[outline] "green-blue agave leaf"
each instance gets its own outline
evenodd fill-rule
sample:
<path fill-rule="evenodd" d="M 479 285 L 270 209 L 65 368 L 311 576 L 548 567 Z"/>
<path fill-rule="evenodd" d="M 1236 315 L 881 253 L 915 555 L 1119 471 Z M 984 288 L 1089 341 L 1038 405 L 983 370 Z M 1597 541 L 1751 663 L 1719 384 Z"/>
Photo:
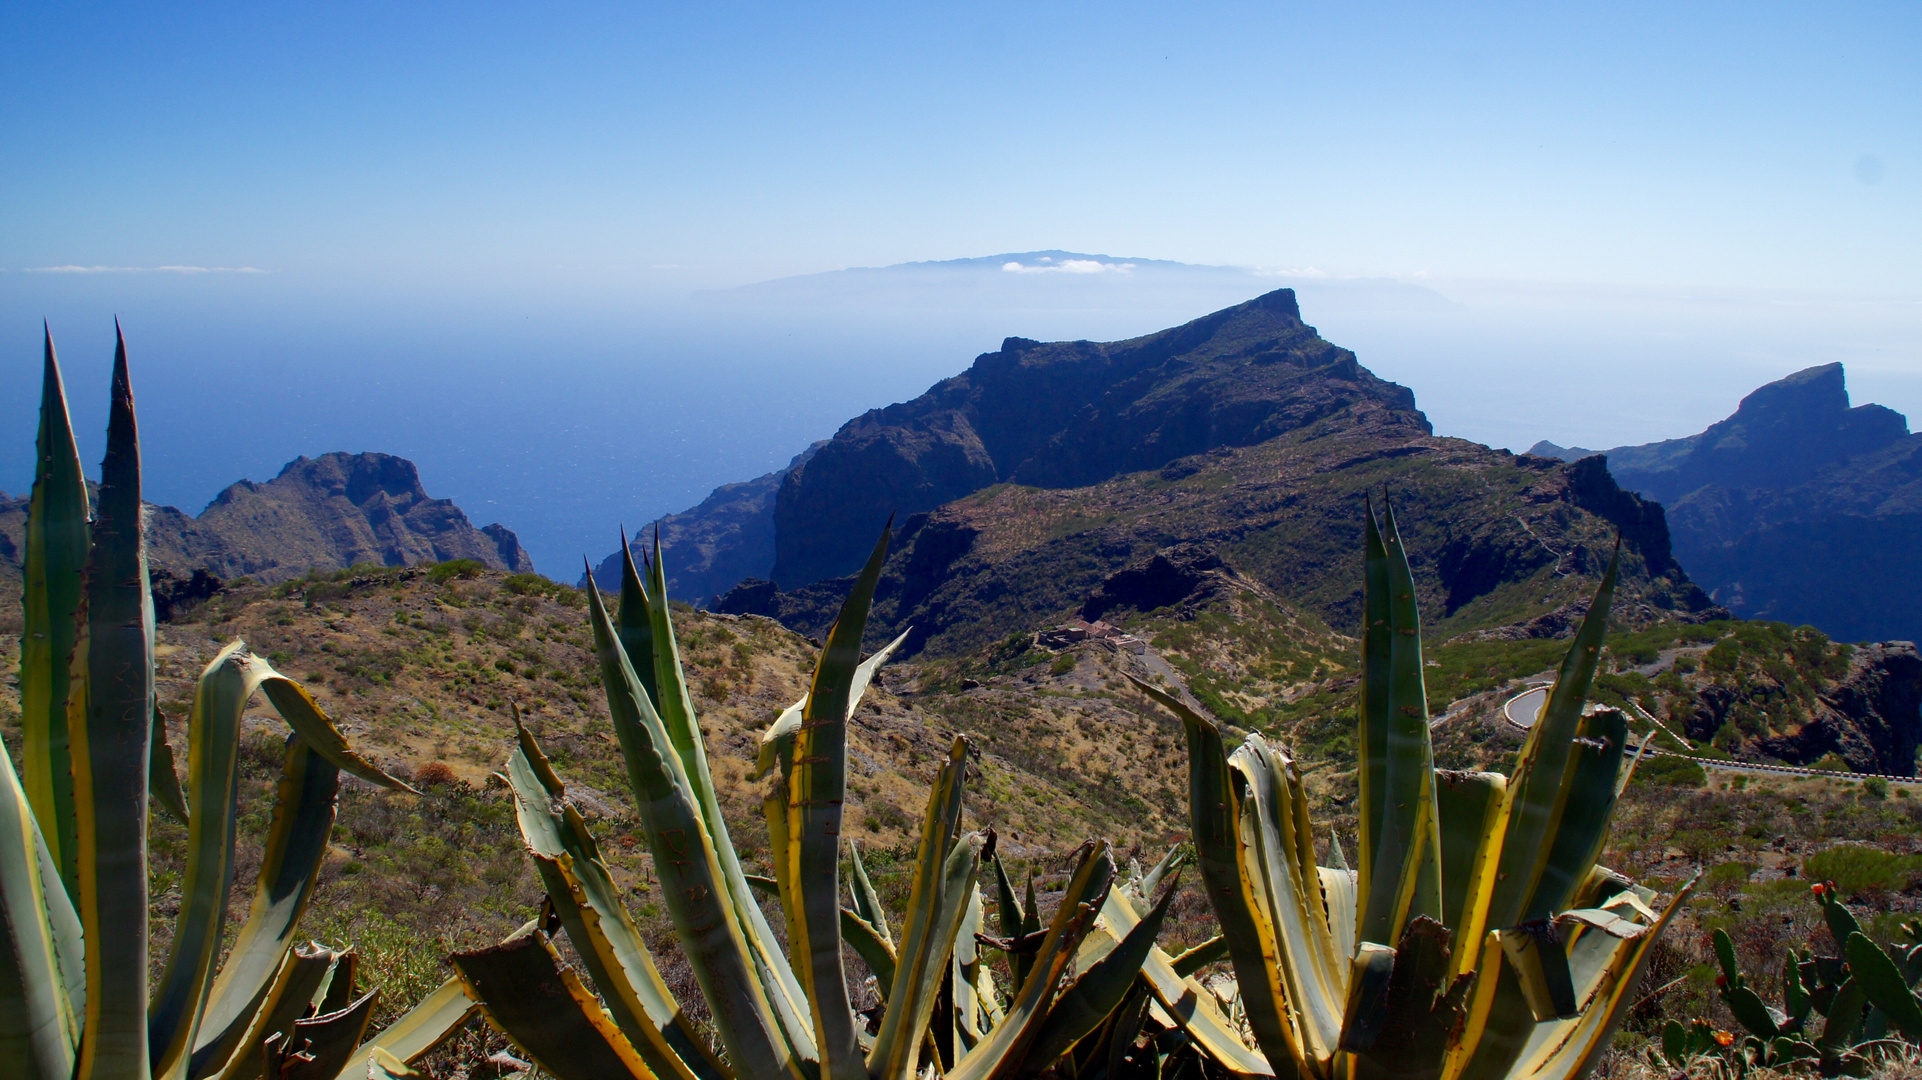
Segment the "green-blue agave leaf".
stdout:
<path fill-rule="evenodd" d="M 248 1077 L 258 1071 L 259 1060 L 243 1042 L 295 943 L 294 930 L 313 895 L 337 811 L 340 771 L 297 735 L 290 735 L 256 886 L 247 918 L 235 938 L 204 1005 L 187 1072 L 190 1078 L 206 1077 L 233 1065 Z M 256 1037 L 263 1039 L 272 1031 L 260 1031 Z"/>
<path fill-rule="evenodd" d="M 453 966 L 487 1018 L 541 1069 L 559 1080 L 647 1080 L 652 1074 L 595 997 L 566 966 L 544 934 L 536 931 L 485 949 L 453 954 Z"/>
<path fill-rule="evenodd" d="M 140 449 L 123 339 L 116 345 L 105 459 L 101 467 L 100 500 L 86 575 L 85 643 L 76 646 L 75 672 L 84 654 L 86 691 L 69 699 L 85 708 L 69 714 L 77 841 L 80 854 L 79 907 L 86 940 L 86 1008 L 75 1080 L 109 1080 L 148 1075 L 148 907 L 147 842 L 150 742 L 155 701 L 153 674 L 154 621 L 144 545 Z"/>
<path fill-rule="evenodd" d="M 1149 913 L 1123 936 L 1117 946 L 1093 964 L 1058 995 L 1027 1054 L 1022 1068 L 1025 1075 L 1037 1075 L 1107 1020 L 1121 1004 L 1137 980 L 1179 886 L 1179 871 Z"/>
<path fill-rule="evenodd" d="M 787 876 L 798 902 L 788 904 L 788 940 L 811 1008 L 823 1080 L 864 1080 L 868 1070 L 859 1046 L 841 958 L 840 912 L 840 851 L 846 772 L 846 726 L 869 608 L 888 549 L 889 533 L 885 527 L 827 636 L 794 740 L 792 763 L 785 779 Z"/>
<path fill-rule="evenodd" d="M 1570 790 L 1568 770 L 1596 669 L 1620 568 L 1620 543 L 1569 649 L 1539 717 L 1530 731 L 1507 790 L 1509 813 L 1501 857 L 1485 926 L 1500 927 L 1519 924 L 1537 893 Z"/>
<path fill-rule="evenodd" d="M 9 755 L 0 752 L 0 1075 L 30 1080 L 67 1080 L 72 1074 L 81 1021 L 68 994 L 48 901 L 51 895 L 66 900 L 65 888 L 57 877 L 48 878 L 40 854 L 44 844 Z"/>
<path fill-rule="evenodd" d="M 698 797 L 669 736 L 625 652 L 597 588 L 589 581 L 587 595 L 610 713 L 670 915 L 696 977 L 711 1008 L 715 1028 L 736 1072 L 754 1080 L 799 1074 L 799 1063 L 764 992 L 760 974 L 728 893 L 728 879 L 702 817 Z"/>
<path fill-rule="evenodd" d="M 72 658 L 79 638 L 84 572 L 90 548 L 89 498 L 69 416 L 60 371 L 49 329 L 45 338 L 42 393 L 33 483 L 26 522 L 23 570 L 23 630 L 20 643 L 21 783 L 71 899 L 78 903 L 78 852 L 68 712 Z"/>

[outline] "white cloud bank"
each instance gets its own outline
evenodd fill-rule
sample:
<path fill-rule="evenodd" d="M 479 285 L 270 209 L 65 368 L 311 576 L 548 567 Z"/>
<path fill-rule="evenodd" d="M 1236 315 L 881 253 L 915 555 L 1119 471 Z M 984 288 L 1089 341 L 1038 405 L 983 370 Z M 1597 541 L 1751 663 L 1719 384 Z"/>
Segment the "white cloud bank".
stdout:
<path fill-rule="evenodd" d="M 1002 266 L 1003 271 L 1014 273 L 1061 273 L 1076 274 L 1129 273 L 1136 267 L 1134 263 L 1107 263 L 1089 259 L 1068 259 L 1057 263 L 1050 257 L 1042 257 L 1040 262 L 1048 265 L 1025 265 L 1018 261 L 1009 261 Z"/>

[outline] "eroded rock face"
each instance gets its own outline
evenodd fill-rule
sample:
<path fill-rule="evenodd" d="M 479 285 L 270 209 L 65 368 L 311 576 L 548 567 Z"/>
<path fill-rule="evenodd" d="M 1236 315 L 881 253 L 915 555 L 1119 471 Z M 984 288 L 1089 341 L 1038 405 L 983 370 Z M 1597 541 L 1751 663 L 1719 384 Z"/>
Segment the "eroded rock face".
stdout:
<path fill-rule="evenodd" d="M 1792 733 L 1758 741 L 1758 750 L 1791 763 L 1808 764 L 1831 752 L 1843 758 L 1857 772 L 1904 776 L 1916 775 L 1916 752 L 1922 745 L 1922 657 L 1912 642 L 1889 642 L 1857 647 L 1848 674 L 1837 686 L 1821 695 L 1822 707 L 1814 718 Z"/>
<path fill-rule="evenodd" d="M 901 520 L 1003 482 L 1053 489 L 1084 487 L 1129 472 L 1149 470 L 1219 447 L 1250 447 L 1366 402 L 1403 414 L 1409 426 L 1429 432 L 1409 390 L 1373 376 L 1349 351 L 1330 344 L 1302 321 L 1292 290 L 1280 290 L 1182 326 L 1130 341 L 1044 343 L 1009 337 L 998 352 L 981 355 L 967 372 L 943 381 L 915 400 L 870 412 L 847 423 L 809 462 L 785 475 L 774 505 L 775 557 L 770 577 L 789 589 L 852 572 L 860 566 L 881 524 L 893 513 Z"/>

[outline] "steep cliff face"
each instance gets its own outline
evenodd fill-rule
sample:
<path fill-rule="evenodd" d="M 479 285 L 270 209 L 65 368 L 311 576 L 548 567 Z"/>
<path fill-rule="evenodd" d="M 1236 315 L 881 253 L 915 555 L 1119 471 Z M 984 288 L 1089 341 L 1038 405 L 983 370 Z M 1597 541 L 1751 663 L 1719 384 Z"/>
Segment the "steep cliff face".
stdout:
<path fill-rule="evenodd" d="M 911 631 L 909 649 L 959 654 L 1015 633 L 1078 615 L 1110 618 L 1188 603 L 1223 573 L 1238 574 L 1342 633 L 1359 619 L 1361 521 L 1366 500 L 1389 490 L 1411 554 L 1425 620 L 1436 640 L 1467 632 L 1497 637 L 1561 636 L 1576 623 L 1619 534 L 1625 546 L 1625 573 L 1616 610 L 1628 625 L 1723 616 L 1669 559 L 1658 509 L 1616 488 L 1604 468 L 1512 455 L 1460 440 L 1434 438 L 1411 411 L 1365 397 L 1297 430 L 1250 447 L 1224 447 L 1084 487 L 1049 489 L 1002 484 L 908 519 L 901 528 L 876 598 L 874 634 Z M 848 582 L 834 579 L 786 592 L 759 581 L 722 598 L 720 610 L 770 615 L 817 634 L 830 622 Z"/>
<path fill-rule="evenodd" d="M 1809 368 L 1751 392 L 1729 418 L 1692 437 L 1606 451 L 1607 467 L 1622 486 L 1664 503 L 1675 556 L 1715 599 L 1741 617 L 1811 624 L 1844 641 L 1922 638 L 1922 552 L 1915 539 L 1922 528 L 1922 435 L 1910 435 L 1904 415 L 1876 404 L 1850 407 L 1842 364 Z M 1536 449 L 1573 459 L 1589 452 L 1543 445 Z"/>
<path fill-rule="evenodd" d="M 1247 447 L 1293 432 L 1364 403 L 1396 413 L 1408 428 L 1429 432 L 1409 390 L 1378 378 L 1302 322 L 1292 290 L 1280 290 L 1176 328 L 1128 341 L 1042 343 L 1015 338 L 914 400 L 870 412 L 849 422 L 805 465 L 786 474 L 776 499 L 773 580 L 792 587 L 848 573 L 860 566 L 877 528 L 893 513 L 898 521 L 1003 482 L 1049 489 L 1079 488 L 1219 448 Z"/>
<path fill-rule="evenodd" d="M 787 467 L 744 482 L 722 485 L 692 509 L 660 518 L 653 526 L 659 530 L 670 596 L 703 605 L 748 578 L 765 578 L 772 570 L 775 547 L 774 499 L 786 475 L 808 461 L 827 442 L 823 439 L 796 456 Z M 592 569 L 592 578 L 604 589 L 619 589 L 621 574 L 621 552 L 613 552 Z M 654 529 L 642 529 L 629 540 L 637 566 L 652 553 Z"/>
<path fill-rule="evenodd" d="M 414 463 L 381 453 L 335 453 L 292 461 L 272 480 L 262 483 L 242 480 L 222 491 L 196 519 L 173 507 L 149 506 L 147 524 L 149 556 L 154 570 L 187 585 L 198 571 L 224 581 L 244 576 L 271 583 L 300 576 L 312 569 L 332 571 L 363 563 L 394 566 L 468 558 L 502 571 L 531 572 L 534 566 L 513 532 L 496 523 L 477 530 L 451 500 L 430 498 L 422 486 Z M 17 577 L 22 566 L 26 499 L 0 500 L 0 575 Z"/>

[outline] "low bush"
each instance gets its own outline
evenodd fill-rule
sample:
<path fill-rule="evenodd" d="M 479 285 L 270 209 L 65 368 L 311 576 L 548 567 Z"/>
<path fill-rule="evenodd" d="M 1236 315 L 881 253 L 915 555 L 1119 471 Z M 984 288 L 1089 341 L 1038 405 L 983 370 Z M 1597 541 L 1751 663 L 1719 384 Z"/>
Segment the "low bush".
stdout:
<path fill-rule="evenodd" d="M 472 559 L 456 559 L 437 564 L 428 571 L 428 577 L 438 585 L 456 579 L 471 579 L 479 576 L 487 568 L 480 561 Z"/>
<path fill-rule="evenodd" d="M 1857 844 L 1842 844 L 1811 855 L 1804 863 L 1803 877 L 1814 882 L 1833 881 L 1842 897 L 1900 890 L 1922 870 L 1922 857 L 1898 854 Z"/>

